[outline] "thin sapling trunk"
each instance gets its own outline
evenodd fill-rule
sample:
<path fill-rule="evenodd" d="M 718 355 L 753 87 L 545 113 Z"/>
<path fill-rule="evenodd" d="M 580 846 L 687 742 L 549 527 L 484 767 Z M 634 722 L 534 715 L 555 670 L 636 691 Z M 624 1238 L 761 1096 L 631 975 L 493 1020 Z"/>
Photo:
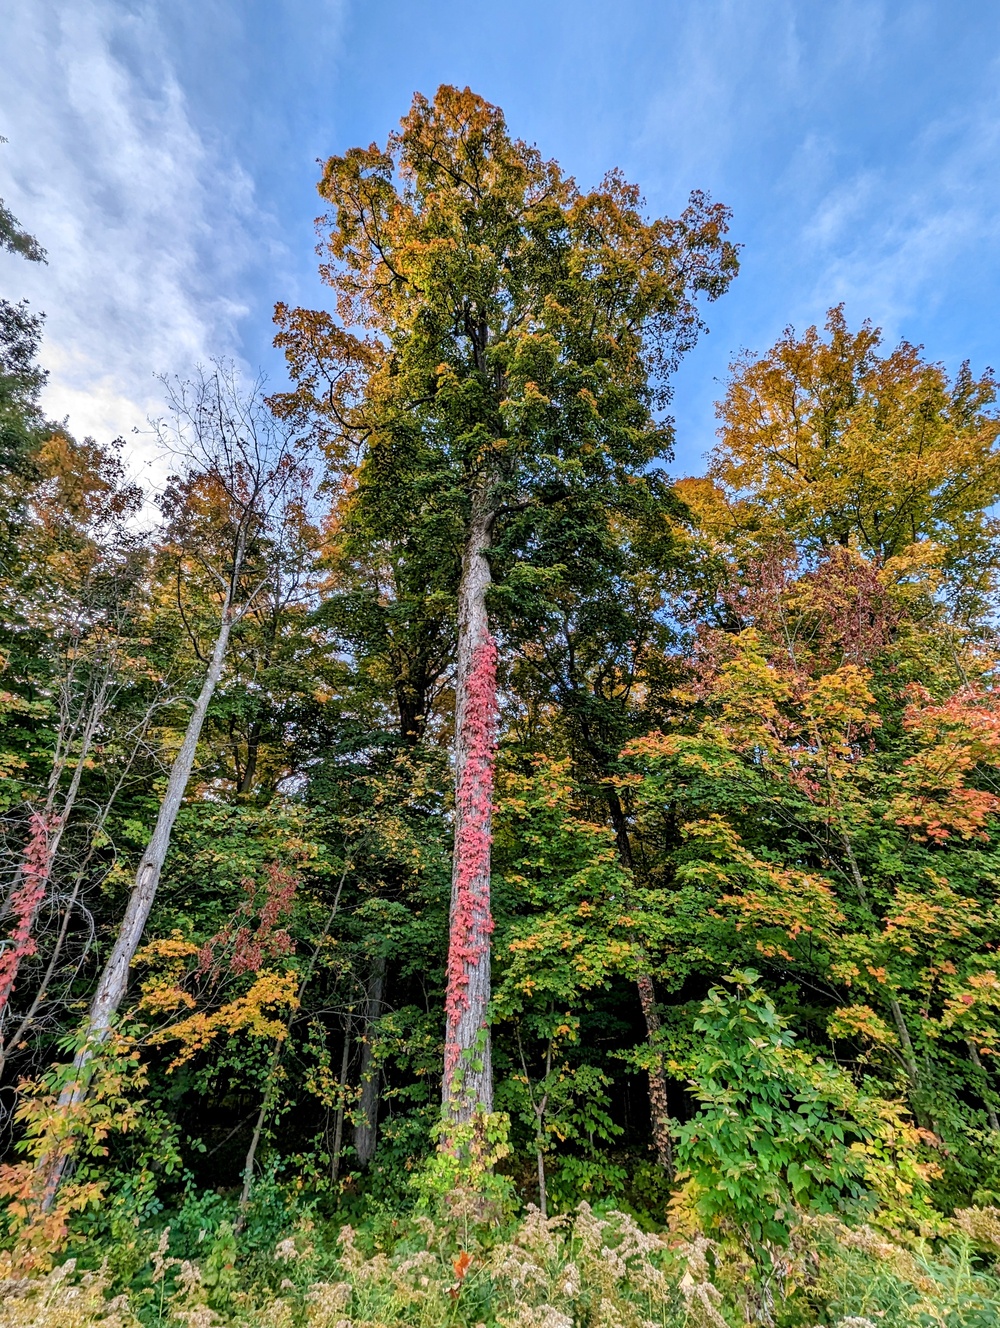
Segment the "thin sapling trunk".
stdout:
<path fill-rule="evenodd" d="M 648 1071 L 648 1095 L 652 1131 L 658 1162 L 668 1179 L 673 1180 L 675 1169 L 669 1110 L 666 1073 L 661 1055 L 657 1051 Z M 643 953 L 641 970 L 636 982 L 648 1043 L 656 1049 L 661 1028 L 660 1018 L 656 1008 L 654 981 L 649 971 L 647 957 Z M 617 793 L 610 785 L 607 790 L 607 799 L 620 861 L 629 874 L 633 872 L 634 866 L 625 813 Z"/>
<path fill-rule="evenodd" d="M 342 891 L 350 867 L 348 863 L 341 876 L 330 913 L 299 983 L 294 1002 L 287 1017 L 282 1035 L 277 1039 L 268 1062 L 265 1090 L 252 1135 L 243 1170 L 243 1184 L 236 1227 L 237 1232 L 243 1227 L 250 1198 L 257 1152 L 266 1122 L 277 1093 L 281 1058 L 308 984 L 314 971 L 320 952 L 337 916 Z M 345 1062 L 341 1077 L 342 1091 L 346 1078 L 346 1060 L 349 1048 L 348 1040 L 350 1023 L 345 1038 Z M 336 1147 L 339 1156 L 339 1142 Z"/>
<path fill-rule="evenodd" d="M 351 1040 L 352 1017 L 349 1012 L 345 1021 L 341 1066 L 338 1084 L 339 1093 L 337 1110 L 335 1116 L 335 1124 L 333 1146 L 331 1156 L 331 1179 L 335 1184 L 339 1177 L 342 1149 Z"/>

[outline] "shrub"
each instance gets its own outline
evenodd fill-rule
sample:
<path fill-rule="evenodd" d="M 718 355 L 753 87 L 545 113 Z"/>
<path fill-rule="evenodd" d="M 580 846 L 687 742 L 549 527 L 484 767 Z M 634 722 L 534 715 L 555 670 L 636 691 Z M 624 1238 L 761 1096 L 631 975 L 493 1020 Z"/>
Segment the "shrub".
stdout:
<path fill-rule="evenodd" d="M 892 1204 L 913 1204 L 921 1195 L 924 1177 L 914 1153 L 916 1136 L 893 1105 L 864 1097 L 847 1074 L 795 1047 L 795 1037 L 751 972 L 733 975 L 736 992 L 713 988 L 694 1026 L 703 1039 L 688 1071 L 701 1107 L 693 1119 L 678 1128 L 678 1158 L 687 1184 L 681 1198 L 710 1232 L 734 1231 L 764 1265 L 771 1263 L 771 1247 L 785 1247 L 798 1209 L 844 1213 L 885 1200 Z"/>

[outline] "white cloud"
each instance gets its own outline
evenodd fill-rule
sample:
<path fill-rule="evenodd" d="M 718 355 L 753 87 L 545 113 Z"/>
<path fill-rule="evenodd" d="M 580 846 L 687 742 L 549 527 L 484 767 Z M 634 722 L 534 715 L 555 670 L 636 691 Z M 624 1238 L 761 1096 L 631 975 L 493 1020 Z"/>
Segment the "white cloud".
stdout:
<path fill-rule="evenodd" d="M 831 186 L 816 203 L 803 228 L 801 244 L 815 254 L 819 278 L 811 294 L 830 303 L 842 300 L 871 314 L 895 338 L 919 311 L 923 317 L 944 299 L 952 298 L 962 269 L 972 272 L 1000 237 L 1000 180 L 996 175 L 997 152 L 1000 147 L 1000 98 L 994 95 L 927 124 L 903 160 L 885 162 L 877 170 L 863 169 Z"/>
<path fill-rule="evenodd" d="M 68 416 L 71 430 L 105 440 L 143 426 L 161 400 L 154 374 L 187 371 L 195 362 L 235 350 L 237 323 L 246 311 L 239 302 L 240 277 L 252 254 L 251 230 L 259 221 L 250 179 L 205 142 L 192 124 L 178 80 L 163 57 L 165 42 L 150 4 L 125 5 L 118 0 L 29 0 L 5 12 L 0 81 L 6 93 L 0 128 L 10 143 L 0 149 L 0 196 L 48 251 L 48 267 L 30 265 L 15 256 L 0 255 L 0 288 L 8 298 L 26 297 L 47 315 L 43 361 L 51 374 L 43 404 L 54 418 Z M 142 440 L 132 445 L 136 461 L 144 461 Z"/>

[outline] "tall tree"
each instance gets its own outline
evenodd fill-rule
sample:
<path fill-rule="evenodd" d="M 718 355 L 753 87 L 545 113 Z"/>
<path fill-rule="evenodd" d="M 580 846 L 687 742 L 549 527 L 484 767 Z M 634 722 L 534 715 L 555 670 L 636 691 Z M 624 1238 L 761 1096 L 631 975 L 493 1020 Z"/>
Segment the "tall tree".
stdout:
<path fill-rule="evenodd" d="M 887 561 L 922 543 L 938 564 L 960 619 L 968 624 L 990 613 L 996 591 L 1000 529 L 994 506 L 1000 497 L 1000 416 L 995 408 L 996 386 L 991 370 L 976 379 L 966 362 L 953 378 L 908 342 L 886 352 L 879 330 L 866 321 L 856 332 L 849 328 L 841 305 L 829 310 L 824 335 L 814 326 L 798 337 L 791 328 L 761 356 L 746 354 L 734 363 L 724 400 L 717 407 L 721 428 L 709 469 L 712 489 L 699 482 L 682 486 L 707 531 L 732 542 L 736 534 L 758 546 L 789 540 L 812 553 L 837 545 L 854 547 L 867 557 Z"/>
<path fill-rule="evenodd" d="M 126 992 L 130 968 L 152 909 L 174 827 L 192 771 L 205 718 L 224 669 L 231 634 L 273 575 L 274 540 L 280 541 L 282 504 L 296 473 L 295 449 L 289 433 L 274 420 L 264 403 L 260 380 L 244 393 L 233 370 L 221 365 L 193 382 L 167 386 L 173 415 L 160 429 L 162 439 L 183 462 L 183 471 L 172 479 L 160 501 L 166 518 L 163 557 L 184 567 L 177 579 L 179 613 L 190 628 L 181 597 L 184 580 L 203 585 L 202 601 L 215 608 L 212 643 L 203 653 L 195 635 L 191 636 L 204 672 L 179 749 L 173 757 L 153 830 L 142 854 L 115 942 L 103 966 L 88 1009 L 85 1038 L 75 1059 L 76 1076 L 60 1096 L 60 1106 L 67 1111 L 87 1095 L 94 1049 L 106 1038 Z M 66 1153 L 43 1159 L 45 1178 L 43 1207 L 51 1204 L 66 1161 Z"/>
<path fill-rule="evenodd" d="M 644 218 L 639 190 L 615 172 L 587 193 L 535 148 L 510 136 L 501 111 L 471 92 L 444 86 L 431 102 L 420 95 L 385 147 L 358 148 L 328 161 L 319 191 L 332 207 L 323 227 L 323 275 L 336 291 L 336 316 L 278 307 L 279 335 L 299 384 L 287 408 L 313 407 L 322 417 L 328 448 L 340 465 L 358 453 L 355 502 L 375 538 L 385 537 L 401 505 L 460 554 L 454 736 L 455 815 L 443 1091 L 445 1110 L 458 1123 L 493 1107 L 488 1006 L 490 990 L 490 860 L 493 760 L 497 716 L 496 645 L 490 622 L 491 547 L 506 535 L 517 550 L 509 576 L 530 562 L 535 519 L 546 507 L 561 506 L 568 519 L 600 507 L 619 486 L 642 483 L 644 470 L 669 447 L 669 427 L 656 413 L 666 403 L 668 371 L 701 330 L 695 298 L 722 294 L 737 269 L 736 251 L 725 238 L 728 212 L 696 193 L 679 220 Z"/>

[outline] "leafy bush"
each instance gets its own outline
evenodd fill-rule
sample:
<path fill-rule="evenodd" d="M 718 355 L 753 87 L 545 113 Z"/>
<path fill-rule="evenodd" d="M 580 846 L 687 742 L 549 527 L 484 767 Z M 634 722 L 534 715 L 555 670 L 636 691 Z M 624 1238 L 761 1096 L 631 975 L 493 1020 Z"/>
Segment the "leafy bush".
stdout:
<path fill-rule="evenodd" d="M 734 1230 L 767 1264 L 771 1245 L 786 1246 L 798 1208 L 841 1213 L 874 1204 L 877 1198 L 913 1203 L 924 1180 L 913 1150 L 915 1136 L 886 1102 L 866 1098 L 845 1073 L 795 1047 L 795 1035 L 759 986 L 753 970 L 731 976 L 738 990 L 712 989 L 693 1028 L 704 1037 L 688 1070 L 701 1106 L 694 1118 L 678 1129 L 678 1157 L 688 1179 L 680 1202 L 689 1204 L 710 1231 Z"/>

